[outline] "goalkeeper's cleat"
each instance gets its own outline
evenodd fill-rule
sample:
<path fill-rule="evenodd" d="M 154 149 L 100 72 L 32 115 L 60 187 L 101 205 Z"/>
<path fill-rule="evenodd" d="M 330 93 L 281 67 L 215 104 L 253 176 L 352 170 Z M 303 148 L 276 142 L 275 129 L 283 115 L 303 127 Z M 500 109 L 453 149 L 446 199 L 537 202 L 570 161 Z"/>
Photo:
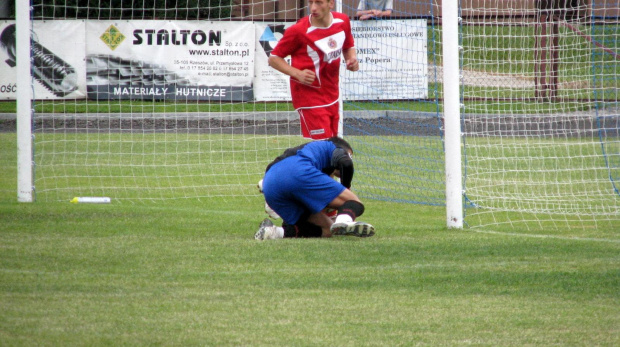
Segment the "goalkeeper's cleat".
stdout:
<path fill-rule="evenodd" d="M 369 237 L 375 235 L 375 228 L 370 224 L 362 222 L 341 222 L 332 224 L 330 230 L 333 235 L 353 236 L 362 237 Z"/>
<path fill-rule="evenodd" d="M 260 223 L 259 230 L 255 233 L 254 238 L 257 240 L 276 239 L 277 237 L 276 231 L 276 227 L 270 219 L 266 218 Z"/>
<path fill-rule="evenodd" d="M 275 219 L 279 219 L 281 218 L 265 201 L 265 211 L 269 216 L 270 218 Z"/>

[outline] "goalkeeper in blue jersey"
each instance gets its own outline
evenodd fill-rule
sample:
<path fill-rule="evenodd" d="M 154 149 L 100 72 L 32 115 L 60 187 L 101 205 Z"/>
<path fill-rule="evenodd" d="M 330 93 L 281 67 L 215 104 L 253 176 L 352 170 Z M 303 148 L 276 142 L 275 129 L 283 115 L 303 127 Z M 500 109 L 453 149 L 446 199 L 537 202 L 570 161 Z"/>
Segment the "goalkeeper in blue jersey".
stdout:
<path fill-rule="evenodd" d="M 283 238 L 318 237 L 330 237 L 334 235 L 349 235 L 366 237 L 374 235 L 374 227 L 367 223 L 354 221 L 364 213 L 364 207 L 357 195 L 350 190 L 354 169 L 351 146 L 344 139 L 333 137 L 323 141 L 310 142 L 294 148 L 290 148 L 268 165 L 262 184 L 262 189 L 267 203 L 283 220 L 282 227 L 277 227 L 268 218 L 263 221 L 255 235 L 258 240 Z M 338 210 L 334 221 L 323 212 L 326 208 L 332 208 Z M 334 180 L 331 175 L 339 177 L 341 182 Z"/>

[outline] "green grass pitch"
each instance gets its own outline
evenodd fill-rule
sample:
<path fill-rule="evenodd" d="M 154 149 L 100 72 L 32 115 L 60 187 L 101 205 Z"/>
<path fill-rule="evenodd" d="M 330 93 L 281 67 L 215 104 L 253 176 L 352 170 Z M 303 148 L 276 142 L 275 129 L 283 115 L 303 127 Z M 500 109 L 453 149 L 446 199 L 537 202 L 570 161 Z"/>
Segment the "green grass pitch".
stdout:
<path fill-rule="evenodd" d="M 525 233 L 490 233 L 446 229 L 444 208 L 368 200 L 364 220 L 376 225 L 377 235 L 366 239 L 335 237 L 330 239 L 257 242 L 252 237 L 263 215 L 261 198 L 188 199 L 132 204 L 87 205 L 56 202 L 16 203 L 16 152 L 13 134 L 0 134 L 0 346 L 123 345 L 244 346 L 551 346 L 620 346 L 620 238 L 617 232 L 607 230 L 604 238 L 579 238 L 572 230 L 534 237 Z"/>

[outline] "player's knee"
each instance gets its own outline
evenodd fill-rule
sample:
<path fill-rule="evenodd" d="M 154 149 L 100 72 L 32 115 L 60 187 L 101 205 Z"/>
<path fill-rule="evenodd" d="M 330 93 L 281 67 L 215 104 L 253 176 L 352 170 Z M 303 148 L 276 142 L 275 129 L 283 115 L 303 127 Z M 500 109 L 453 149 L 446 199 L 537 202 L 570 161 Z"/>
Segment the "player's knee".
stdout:
<path fill-rule="evenodd" d="M 348 214 L 354 220 L 363 214 L 365 209 L 364 205 L 361 202 L 353 200 L 347 200 L 343 205 L 338 208 L 338 214 Z"/>

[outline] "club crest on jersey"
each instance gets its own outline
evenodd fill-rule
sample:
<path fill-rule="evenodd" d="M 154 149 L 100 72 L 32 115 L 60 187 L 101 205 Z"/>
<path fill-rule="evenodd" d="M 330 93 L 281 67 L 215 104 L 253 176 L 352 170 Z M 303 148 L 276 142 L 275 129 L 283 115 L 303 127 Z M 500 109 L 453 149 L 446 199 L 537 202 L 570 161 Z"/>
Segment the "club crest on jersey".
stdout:
<path fill-rule="evenodd" d="M 334 49 L 337 47 L 337 43 L 334 39 L 330 37 L 331 38 L 329 38 L 327 43 L 329 48 Z"/>
<path fill-rule="evenodd" d="M 345 39 L 345 35 L 342 31 L 316 41 L 315 42 L 316 47 L 323 52 L 324 56 L 323 60 L 328 63 L 332 62 L 339 59 L 342 53 L 342 49 Z"/>

